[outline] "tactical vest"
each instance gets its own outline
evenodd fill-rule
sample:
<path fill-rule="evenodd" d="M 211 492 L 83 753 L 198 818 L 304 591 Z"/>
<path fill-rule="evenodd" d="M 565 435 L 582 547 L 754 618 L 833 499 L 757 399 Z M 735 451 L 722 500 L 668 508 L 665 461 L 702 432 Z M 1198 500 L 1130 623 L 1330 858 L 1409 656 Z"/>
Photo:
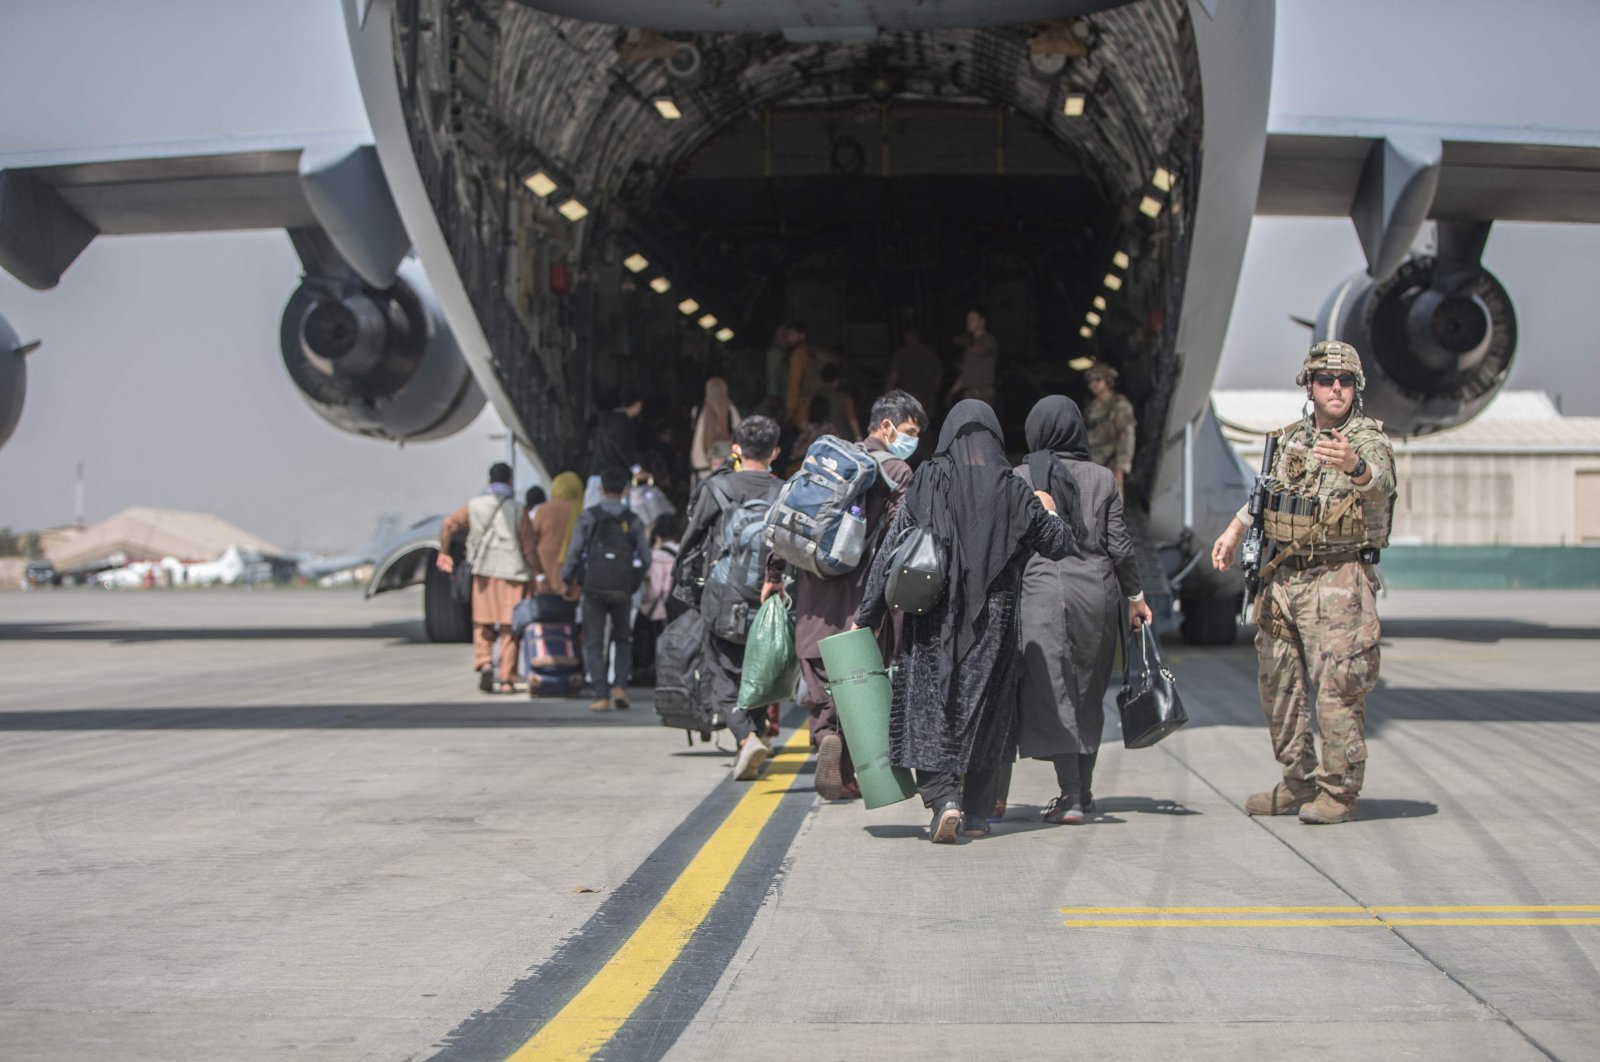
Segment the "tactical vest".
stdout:
<path fill-rule="evenodd" d="M 473 574 L 526 583 L 531 578 L 531 571 L 522 553 L 519 534 L 519 522 L 525 518 L 523 506 L 514 499 L 502 499 L 494 495 L 485 494 L 474 498 L 468 503 L 469 527 L 466 554 L 472 565 Z"/>
<path fill-rule="evenodd" d="M 1346 473 L 1317 468 L 1310 463 L 1310 450 L 1316 436 L 1300 421 L 1278 432 L 1281 442 L 1273 471 L 1273 492 L 1269 495 L 1264 513 L 1264 533 L 1283 549 L 1309 535 L 1304 555 L 1351 552 L 1363 548 L 1386 549 L 1393 521 L 1394 495 L 1380 490 L 1357 491 Z M 1320 526 L 1324 517 L 1353 492 L 1358 499 L 1337 519 Z M 1350 425 L 1350 433 L 1371 425 L 1381 432 L 1381 423 L 1366 422 Z"/>

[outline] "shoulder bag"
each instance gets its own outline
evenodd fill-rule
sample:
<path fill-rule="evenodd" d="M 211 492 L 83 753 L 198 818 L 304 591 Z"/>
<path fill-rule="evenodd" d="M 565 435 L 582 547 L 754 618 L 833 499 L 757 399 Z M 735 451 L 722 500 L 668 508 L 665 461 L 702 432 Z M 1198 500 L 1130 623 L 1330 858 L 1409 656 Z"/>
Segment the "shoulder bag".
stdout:
<path fill-rule="evenodd" d="M 892 609 L 917 615 L 924 614 L 938 604 L 944 594 L 947 566 L 947 550 L 932 529 L 914 526 L 904 530 L 891 548 L 885 592 L 885 601 Z"/>

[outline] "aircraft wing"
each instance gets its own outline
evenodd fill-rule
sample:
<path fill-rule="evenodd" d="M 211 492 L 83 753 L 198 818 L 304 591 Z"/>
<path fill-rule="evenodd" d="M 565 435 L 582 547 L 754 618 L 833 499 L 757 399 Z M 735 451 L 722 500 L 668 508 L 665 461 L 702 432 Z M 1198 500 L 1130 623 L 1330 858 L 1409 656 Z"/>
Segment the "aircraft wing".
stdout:
<path fill-rule="evenodd" d="M 1367 170 L 1386 142 L 1428 148 L 1437 160 L 1438 176 L 1429 216 L 1437 219 L 1600 223 L 1600 131 L 1459 125 L 1274 116 L 1271 121 L 1256 212 L 1263 215 L 1308 216 L 1349 216 Z"/>
<path fill-rule="evenodd" d="M 1568 130 L 1531 127 L 1476 126 L 1384 120 L 1313 118 L 1280 115 L 1271 117 L 1256 208 L 1257 215 L 1351 217 L 1367 256 L 1369 276 L 1385 279 L 1404 260 L 1424 220 L 1481 225 L 1496 221 L 1600 223 L 1600 130 Z"/>
<path fill-rule="evenodd" d="M 323 229 L 344 252 L 343 231 L 360 230 L 363 242 L 380 245 L 379 253 L 350 253 L 351 265 L 370 280 L 392 283 L 393 268 L 409 246 L 382 179 L 366 130 L 143 143 L 0 155 L 0 266 L 36 290 L 51 288 L 92 239 L 99 235 L 275 229 Z M 349 205 L 376 195 L 376 207 L 361 218 L 348 217 Z"/>

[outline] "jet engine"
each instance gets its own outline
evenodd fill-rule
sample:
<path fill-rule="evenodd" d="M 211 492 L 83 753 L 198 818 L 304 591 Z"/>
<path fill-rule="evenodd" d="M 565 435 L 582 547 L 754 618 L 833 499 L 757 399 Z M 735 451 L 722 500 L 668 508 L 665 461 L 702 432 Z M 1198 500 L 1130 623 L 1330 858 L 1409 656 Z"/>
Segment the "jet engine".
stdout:
<path fill-rule="evenodd" d="M 24 358 L 32 346 L 23 347 L 15 332 L 4 317 L 0 315 L 0 447 L 8 440 L 20 420 L 26 392 L 26 366 Z"/>
<path fill-rule="evenodd" d="M 409 258 L 399 266 L 397 283 L 387 289 L 375 289 L 348 275 L 337 279 L 308 275 L 286 305 L 280 331 L 281 350 L 288 373 L 316 414 L 337 428 L 354 434 L 402 442 L 444 438 L 465 428 L 481 410 L 486 401 L 442 315 L 435 296 L 418 262 Z"/>
<path fill-rule="evenodd" d="M 1390 277 L 1375 282 L 1364 272 L 1347 279 L 1327 300 L 1316 323 L 1316 338 L 1339 339 L 1352 344 L 1361 355 L 1367 385 L 1362 397 L 1366 414 L 1383 421 L 1390 435 L 1419 436 L 1454 427 L 1472 418 L 1486 406 L 1507 380 L 1517 341 L 1516 317 L 1511 299 L 1500 281 L 1473 260 L 1470 268 L 1452 269 L 1444 256 L 1409 256 Z"/>

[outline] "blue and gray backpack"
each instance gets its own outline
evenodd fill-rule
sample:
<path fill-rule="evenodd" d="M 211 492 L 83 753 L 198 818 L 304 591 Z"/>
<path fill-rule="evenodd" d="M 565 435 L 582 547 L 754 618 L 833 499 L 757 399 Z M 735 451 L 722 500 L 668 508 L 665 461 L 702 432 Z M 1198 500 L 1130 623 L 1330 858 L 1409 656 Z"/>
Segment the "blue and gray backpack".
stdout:
<path fill-rule="evenodd" d="M 800 469 L 788 479 L 765 517 L 775 555 L 795 566 L 820 577 L 833 577 L 855 570 L 861 562 L 866 543 L 865 496 L 881 475 L 892 490 L 898 486 L 881 466 L 891 456 L 886 453 L 869 453 L 862 446 L 825 434 L 811 444 Z"/>

